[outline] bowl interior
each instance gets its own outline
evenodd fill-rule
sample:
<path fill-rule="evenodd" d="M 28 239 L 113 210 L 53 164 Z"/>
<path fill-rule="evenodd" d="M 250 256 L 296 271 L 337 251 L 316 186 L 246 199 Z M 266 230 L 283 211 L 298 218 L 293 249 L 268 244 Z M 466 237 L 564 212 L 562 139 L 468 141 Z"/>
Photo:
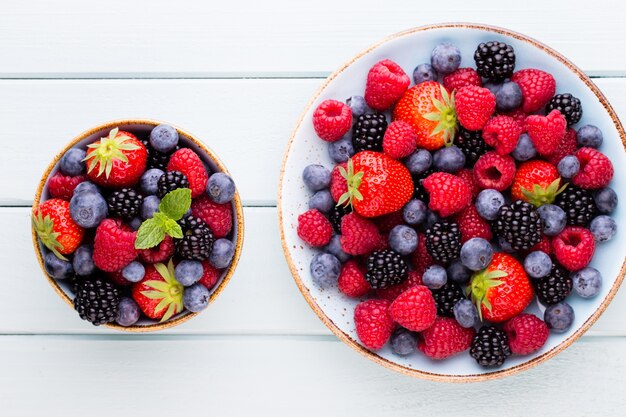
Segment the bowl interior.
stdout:
<path fill-rule="evenodd" d="M 576 319 L 570 330 L 563 334 L 552 333 L 544 347 L 538 352 L 529 356 L 510 357 L 502 368 L 490 369 L 481 368 L 466 353 L 441 361 L 430 360 L 420 353 L 402 357 L 394 355 L 388 346 L 377 352 L 370 352 L 360 345 L 354 329 L 353 310 L 360 300 L 345 297 L 335 286 L 323 290 L 312 282 L 309 270 L 309 264 L 316 251 L 301 241 L 296 232 L 298 215 L 306 210 L 310 192 L 304 188 L 301 178 L 302 169 L 308 164 L 320 163 L 330 168 L 333 164 L 327 152 L 326 144 L 316 136 L 311 120 L 312 113 L 318 104 L 327 99 L 344 100 L 352 95 L 363 95 L 368 69 L 382 59 L 389 58 L 398 63 L 411 78 L 414 67 L 423 62 L 430 62 L 430 51 L 440 42 L 453 42 L 462 52 L 461 66 L 474 66 L 473 53 L 478 43 L 494 40 L 501 40 L 513 46 L 517 57 L 516 69 L 535 67 L 552 73 L 557 81 L 557 93 L 569 92 L 581 99 L 584 111 L 582 119 L 577 125 L 594 124 L 604 133 L 604 143 L 600 150 L 610 157 L 616 170 L 611 186 L 616 190 L 622 190 L 626 184 L 626 156 L 623 143 L 625 136 L 620 124 L 602 95 L 593 91 L 594 86 L 577 68 L 546 47 L 520 35 L 495 28 L 466 25 L 446 25 L 410 30 L 391 37 L 358 56 L 331 76 L 309 103 L 293 135 L 285 158 L 279 198 L 284 250 L 294 277 L 311 306 L 325 323 L 343 340 L 372 359 L 402 372 L 434 379 L 457 380 L 484 379 L 486 374 L 503 375 L 528 367 L 555 354 L 584 332 L 604 309 L 621 283 L 626 245 L 626 233 L 619 233 L 612 241 L 599 245 L 591 266 L 601 270 L 604 280 L 601 293 L 595 299 L 585 300 L 572 293 L 568 299 L 575 311 Z M 622 203 L 612 216 L 622 225 L 626 209 Z M 542 317 L 544 307 L 535 302 L 528 310 Z"/>

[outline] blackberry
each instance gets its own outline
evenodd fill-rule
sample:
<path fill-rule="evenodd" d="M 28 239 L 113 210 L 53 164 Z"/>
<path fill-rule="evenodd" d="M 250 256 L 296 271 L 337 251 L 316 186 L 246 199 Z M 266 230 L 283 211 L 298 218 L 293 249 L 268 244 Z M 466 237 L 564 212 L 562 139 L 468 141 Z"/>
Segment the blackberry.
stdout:
<path fill-rule="evenodd" d="M 176 252 L 181 258 L 186 259 L 202 261 L 207 259 L 210 255 L 213 249 L 214 237 L 208 225 L 202 220 L 191 215 L 188 215 L 179 221 L 183 234 L 183 238 L 175 240 Z"/>
<path fill-rule="evenodd" d="M 157 186 L 157 196 L 162 199 L 167 193 L 176 189 L 183 188 L 189 188 L 189 183 L 187 177 L 182 172 L 178 171 L 168 171 L 158 179 Z"/>
<path fill-rule="evenodd" d="M 474 59 L 476 63 L 477 71 L 479 75 L 492 81 L 498 82 L 510 77 L 514 71 L 516 58 L 513 47 L 502 42 L 494 41 L 479 44 L 474 54 Z"/>
<path fill-rule="evenodd" d="M 437 222 L 426 231 L 426 245 L 428 252 L 436 261 L 447 264 L 459 258 L 461 246 L 461 235 L 458 223 L 442 220 Z"/>
<path fill-rule="evenodd" d="M 534 206 L 527 202 L 518 200 L 510 204 L 502 206 L 498 212 L 498 216 L 493 223 L 493 227 L 496 234 L 509 244 L 516 251 L 529 249 L 542 240 L 542 227 L 541 220 Z"/>
<path fill-rule="evenodd" d="M 508 337 L 504 331 L 492 326 L 483 326 L 473 338 L 470 350 L 470 355 L 476 360 L 479 365 L 487 367 L 490 366 L 501 366 L 509 355 L 511 355 L 511 351 L 509 345 Z"/>
<path fill-rule="evenodd" d="M 461 287 L 457 284 L 450 281 L 440 288 L 435 290 L 431 290 L 434 299 L 437 307 L 437 316 L 454 317 L 454 311 L 453 313 L 454 305 L 460 300 L 466 298 Z"/>
<path fill-rule="evenodd" d="M 82 319 L 90 322 L 96 326 L 114 321 L 117 317 L 120 294 L 118 289 L 111 283 L 100 278 L 92 278 L 76 283 L 76 294 L 74 300 L 74 308 L 79 314 Z"/>
<path fill-rule="evenodd" d="M 147 157 L 147 164 L 146 169 L 157 168 L 165 172 L 171 156 L 175 151 L 180 149 L 180 146 L 177 145 L 174 150 L 168 153 L 159 152 L 153 148 L 150 144 L 149 139 L 142 139 L 141 141 L 146 148 L 148 156 Z"/>
<path fill-rule="evenodd" d="M 460 150 L 462 151 L 466 158 L 466 167 L 472 168 L 478 159 L 487 152 L 490 148 L 485 142 L 482 136 L 482 131 L 470 131 L 460 127 L 459 131 L 456 138 L 455 143 Z"/>
<path fill-rule="evenodd" d="M 413 198 L 423 201 L 427 206 L 429 203 L 429 195 L 426 191 L 422 184 L 423 180 L 427 177 L 435 172 L 434 169 L 430 168 L 429 169 L 420 174 L 414 175 L 412 176 L 414 187 L 414 191 Z"/>
<path fill-rule="evenodd" d="M 575 124 L 581 119 L 583 111 L 580 100 L 568 92 L 563 94 L 558 94 L 551 98 L 546 107 L 547 114 L 548 113 L 555 109 L 559 110 L 566 120 L 568 126 Z"/>
<path fill-rule="evenodd" d="M 359 116 L 353 127 L 352 142 L 355 153 L 366 150 L 375 151 L 382 151 L 382 144 L 384 135 L 388 124 L 385 115 L 381 113 L 375 113 L 371 114 L 364 114 Z"/>
<path fill-rule="evenodd" d="M 122 188 L 122 189 L 114 191 L 107 197 L 108 212 L 110 216 L 120 217 L 126 220 L 130 220 L 138 216 L 143 200 L 143 196 L 135 190 L 131 188 Z"/>
<path fill-rule="evenodd" d="M 565 211 L 567 219 L 567 224 L 571 225 L 587 227 L 591 221 L 597 214 L 597 208 L 591 192 L 576 186 L 570 183 L 565 190 L 556 197 L 554 204 L 560 207 Z"/>
<path fill-rule="evenodd" d="M 352 206 L 348 204 L 344 205 L 335 205 L 328 214 L 328 218 L 332 226 L 335 233 L 337 234 L 341 234 L 341 226 L 342 218 L 347 214 L 352 213 Z"/>
<path fill-rule="evenodd" d="M 399 284 L 406 280 L 408 276 L 408 266 L 400 254 L 389 249 L 373 252 L 368 258 L 366 263 L 367 269 L 365 277 L 373 289 L 382 289 Z"/>
<path fill-rule="evenodd" d="M 556 304 L 562 301 L 571 293 L 573 286 L 573 281 L 568 272 L 561 266 L 555 263 L 553 263 L 552 269 L 548 275 L 540 279 L 531 279 L 538 298 L 543 304 L 549 305 Z"/>

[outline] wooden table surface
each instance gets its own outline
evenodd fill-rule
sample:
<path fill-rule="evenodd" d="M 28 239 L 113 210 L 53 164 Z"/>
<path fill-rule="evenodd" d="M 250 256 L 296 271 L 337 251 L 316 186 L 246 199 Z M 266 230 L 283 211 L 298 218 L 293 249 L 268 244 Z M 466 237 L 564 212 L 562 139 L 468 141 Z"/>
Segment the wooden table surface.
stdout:
<path fill-rule="evenodd" d="M 147 2 L 58 0 L 54 2 L 11 0 L 0 5 L 0 252 L 3 295 L 0 304 L 0 416 L 159 416 L 164 415 L 197 416 L 349 416 L 621 416 L 625 415 L 626 361 L 626 291 L 619 293 L 604 315 L 585 336 L 556 358 L 517 376 L 491 382 L 460 385 L 429 382 L 396 374 L 363 358 L 334 338 L 308 307 L 289 274 L 280 245 L 275 204 L 280 161 L 294 123 L 312 93 L 332 70 L 379 38 L 410 27 L 448 21 L 469 21 L 507 27 L 538 39 L 557 49 L 590 74 L 624 120 L 626 113 L 626 70 L 624 7 L 608 1 L 523 1 L 511 6 L 502 1 L 484 0 L 476 5 L 468 1 L 416 2 L 355 0 L 313 2 L 233 0 L 227 2 L 154 0 Z M 50 289 L 36 263 L 30 239 L 30 206 L 41 172 L 55 154 L 76 134 L 100 122 L 133 116 L 166 120 L 196 134 L 218 153 L 235 178 L 245 205 L 246 239 L 239 267 L 226 290 L 204 314 L 180 327 L 153 335 L 126 335 L 85 323 Z"/>

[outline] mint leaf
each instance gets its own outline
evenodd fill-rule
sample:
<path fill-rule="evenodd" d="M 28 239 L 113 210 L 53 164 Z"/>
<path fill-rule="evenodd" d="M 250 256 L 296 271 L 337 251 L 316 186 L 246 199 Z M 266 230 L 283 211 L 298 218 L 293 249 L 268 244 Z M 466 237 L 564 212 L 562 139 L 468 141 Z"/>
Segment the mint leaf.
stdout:
<path fill-rule="evenodd" d="M 179 224 L 174 220 L 172 219 L 168 219 L 165 223 L 163 229 L 165 233 L 174 238 L 176 238 L 180 239 L 183 237 L 183 233 L 181 228 Z"/>
<path fill-rule="evenodd" d="M 148 249 L 156 246 L 165 238 L 165 233 L 162 222 L 157 219 L 153 218 L 145 221 L 141 224 L 136 237 L 135 246 L 136 249 Z"/>
<path fill-rule="evenodd" d="M 164 196 L 159 205 L 159 212 L 176 221 L 181 219 L 189 209 L 191 204 L 191 190 L 188 188 L 179 188 L 168 193 Z"/>

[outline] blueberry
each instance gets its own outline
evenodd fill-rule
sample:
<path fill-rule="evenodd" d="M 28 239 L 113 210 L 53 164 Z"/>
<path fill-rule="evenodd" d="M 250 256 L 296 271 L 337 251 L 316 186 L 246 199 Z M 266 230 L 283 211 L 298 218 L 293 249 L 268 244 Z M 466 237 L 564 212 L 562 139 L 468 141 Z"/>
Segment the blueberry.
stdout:
<path fill-rule="evenodd" d="M 422 201 L 417 199 L 412 199 L 404 206 L 403 211 L 403 218 L 406 223 L 410 225 L 416 225 L 422 223 L 426 218 L 428 211 L 426 204 Z"/>
<path fill-rule="evenodd" d="M 134 218 L 128 222 L 128 224 L 134 231 L 138 230 L 142 223 L 142 221 L 140 218 L 136 217 Z"/>
<path fill-rule="evenodd" d="M 93 228 L 99 225 L 102 220 L 105 219 L 108 213 L 108 208 L 106 200 L 99 193 L 86 191 L 74 194 L 70 201 L 70 216 L 78 225 L 84 228 Z"/>
<path fill-rule="evenodd" d="M 330 183 L 330 171 L 322 165 L 317 165 L 313 164 L 307 166 L 304 170 L 302 176 L 304 184 L 312 191 L 318 191 L 328 187 Z"/>
<path fill-rule="evenodd" d="M 434 48 L 431 54 L 431 66 L 440 74 L 448 74 L 453 72 L 459 68 L 461 61 L 461 53 L 457 47 L 450 43 L 441 43 Z"/>
<path fill-rule="evenodd" d="M 437 265 L 430 265 L 424 272 L 422 280 L 424 285 L 430 289 L 438 289 L 444 286 L 447 282 L 447 273 L 444 267 Z"/>
<path fill-rule="evenodd" d="M 542 251 L 533 251 L 527 255 L 524 261 L 524 268 L 530 277 L 538 279 L 545 277 L 549 274 L 552 268 L 553 263 L 549 255 Z"/>
<path fill-rule="evenodd" d="M 44 266 L 47 273 L 52 277 L 56 279 L 66 279 L 70 277 L 74 274 L 74 270 L 71 263 L 60 259 L 52 252 L 48 252 L 44 258 Z"/>
<path fill-rule="evenodd" d="M 337 282 L 341 268 L 341 263 L 335 256 L 327 253 L 321 253 L 314 256 L 310 264 L 310 270 L 313 281 L 322 287 L 327 287 Z"/>
<path fill-rule="evenodd" d="M 183 298 L 183 304 L 186 309 L 190 311 L 195 313 L 199 312 L 203 310 L 208 306 L 210 299 L 210 293 L 208 289 L 201 284 L 197 283 L 189 287 L 185 288 Z"/>
<path fill-rule="evenodd" d="M 146 220 L 152 218 L 155 212 L 158 211 L 158 207 L 160 203 L 160 199 L 155 195 L 151 195 L 144 198 L 141 206 L 140 213 L 141 219 Z"/>
<path fill-rule="evenodd" d="M 406 356 L 412 353 L 416 350 L 418 342 L 418 336 L 414 333 L 404 328 L 400 327 L 394 331 L 390 338 L 390 342 L 391 350 L 397 355 L 402 356 Z"/>
<path fill-rule="evenodd" d="M 144 278 L 145 274 L 145 269 L 144 265 L 137 261 L 133 261 L 126 266 L 122 270 L 122 276 L 128 281 L 135 283 L 140 281 Z"/>
<path fill-rule="evenodd" d="M 569 179 L 574 177 L 579 171 L 580 167 L 580 163 L 577 157 L 569 155 L 562 158 L 558 164 L 557 167 L 559 174 L 564 178 Z"/>
<path fill-rule="evenodd" d="M 574 311 L 570 305 L 565 302 L 561 302 L 547 307 L 544 313 L 544 320 L 551 330 L 557 333 L 562 333 L 568 330 L 573 323 L 575 316 Z"/>
<path fill-rule="evenodd" d="M 350 257 L 350 255 L 344 252 L 341 245 L 341 239 L 340 235 L 334 235 L 331 239 L 329 243 L 324 247 L 324 251 L 330 254 L 335 256 L 340 262 L 345 263 Z"/>
<path fill-rule="evenodd" d="M 434 224 L 440 222 L 442 219 L 436 212 L 431 210 L 427 210 L 425 218 L 422 224 L 422 229 L 426 230 L 430 229 Z"/>
<path fill-rule="evenodd" d="M 615 235 L 617 231 L 617 225 L 614 219 L 609 216 L 605 215 L 599 215 L 592 220 L 590 224 L 590 230 L 594 236 L 596 242 L 605 242 L 611 240 Z"/>
<path fill-rule="evenodd" d="M 100 189 L 93 183 L 89 181 L 86 181 L 79 183 L 74 190 L 73 194 L 75 195 L 84 192 L 92 192 L 101 194 L 100 193 Z"/>
<path fill-rule="evenodd" d="M 479 324 L 479 316 L 478 311 L 475 305 L 468 299 L 462 299 L 457 301 L 453 308 L 453 313 L 456 320 L 462 327 L 466 328 L 470 328 L 475 326 Z"/>
<path fill-rule="evenodd" d="M 514 82 L 510 82 L 503 83 L 495 95 L 496 99 L 496 108 L 498 111 L 505 112 L 511 111 L 519 107 L 522 103 L 523 96 L 520 88 L 518 84 Z"/>
<path fill-rule="evenodd" d="M 389 247 L 402 255 L 409 255 L 416 250 L 418 242 L 418 234 L 413 228 L 403 225 L 397 225 L 389 233 Z"/>
<path fill-rule="evenodd" d="M 203 267 L 201 261 L 189 260 L 182 260 L 175 268 L 175 277 L 178 282 L 185 286 L 190 286 L 195 283 L 199 281 L 202 277 L 203 273 Z"/>
<path fill-rule="evenodd" d="M 76 148 L 71 148 L 63 155 L 59 163 L 59 169 L 66 175 L 73 176 L 77 176 L 85 173 L 86 169 L 86 165 L 83 160 L 86 156 L 86 151 L 82 149 Z"/>
<path fill-rule="evenodd" d="M 599 212 L 605 214 L 609 214 L 613 212 L 618 203 L 618 199 L 617 195 L 613 189 L 608 187 L 596 191 L 593 195 L 594 201 L 597 207 Z"/>
<path fill-rule="evenodd" d="M 431 167 L 433 160 L 431 153 L 427 150 L 423 149 L 419 149 L 405 159 L 405 165 L 411 174 L 416 175 L 423 173 Z"/>
<path fill-rule="evenodd" d="M 231 241 L 227 239 L 221 238 L 222 239 L 217 239 L 214 243 L 212 251 L 209 258 L 210 263 L 216 268 L 221 269 L 228 267 L 230 264 L 234 255 L 235 247 Z"/>
<path fill-rule="evenodd" d="M 529 160 L 537 156 L 537 152 L 529 136 L 525 132 L 519 138 L 518 142 L 515 148 L 511 154 L 515 160 L 522 162 Z"/>
<path fill-rule="evenodd" d="M 310 198 L 308 203 L 309 209 L 316 209 L 323 213 L 327 213 L 331 211 L 335 203 L 329 191 L 327 189 L 318 191 Z"/>
<path fill-rule="evenodd" d="M 457 259 L 450 264 L 446 270 L 448 278 L 452 281 L 458 284 L 464 284 L 468 282 L 473 272 L 471 270 L 464 266 L 460 259 Z"/>
<path fill-rule="evenodd" d="M 592 267 L 586 267 L 571 274 L 573 282 L 573 288 L 580 297 L 589 298 L 596 296 L 600 291 L 602 284 L 602 275 L 598 270 Z"/>
<path fill-rule="evenodd" d="M 72 265 L 74 270 L 76 274 L 82 276 L 86 276 L 90 275 L 95 271 L 95 267 L 93 259 L 93 246 L 86 244 L 80 246 L 75 250 L 74 255 L 72 261 Z"/>
<path fill-rule="evenodd" d="M 503 84 L 501 83 L 495 83 L 491 81 L 490 81 L 483 83 L 483 87 L 486 88 L 495 96 L 502 87 Z"/>
<path fill-rule="evenodd" d="M 161 124 L 152 129 L 150 136 L 150 145 L 156 150 L 163 153 L 168 153 L 173 150 L 177 145 L 179 140 L 179 136 L 177 130 L 173 127 L 169 125 Z"/>
<path fill-rule="evenodd" d="M 475 206 L 480 216 L 487 220 L 495 220 L 501 207 L 505 204 L 504 196 L 496 190 L 492 189 L 484 189 L 477 195 Z"/>
<path fill-rule="evenodd" d="M 601 130 L 597 127 L 593 125 L 584 125 L 578 129 L 577 134 L 577 142 L 580 147 L 585 147 L 598 148 L 602 145 L 603 141 L 603 135 Z"/>
<path fill-rule="evenodd" d="M 543 227 L 543 233 L 548 236 L 555 236 L 561 232 L 565 228 L 567 219 L 566 214 L 561 207 L 551 204 L 545 204 L 536 209 L 542 221 Z"/>
<path fill-rule="evenodd" d="M 346 104 L 349 106 L 352 111 L 353 117 L 356 118 L 368 112 L 369 109 L 363 96 L 356 95 L 352 96 L 346 100 Z"/>
<path fill-rule="evenodd" d="M 337 141 L 328 143 L 328 152 L 330 157 L 334 162 L 339 163 L 346 162 L 355 153 L 351 138 L 349 137 L 345 137 Z"/>
<path fill-rule="evenodd" d="M 140 310 L 138 306 L 134 300 L 128 297 L 122 297 L 119 302 L 118 309 L 118 314 L 116 319 L 116 323 L 122 326 L 130 326 L 134 324 L 139 320 L 140 316 Z"/>
<path fill-rule="evenodd" d="M 147 195 L 152 195 L 156 194 L 158 187 L 158 180 L 164 173 L 163 171 L 157 168 L 152 168 L 145 171 L 140 180 L 140 187 L 143 193 Z"/>
<path fill-rule="evenodd" d="M 418 65 L 413 72 L 413 79 L 415 84 L 417 84 L 428 81 L 437 81 L 437 73 L 431 65 L 427 63 L 423 63 Z"/>
<path fill-rule="evenodd" d="M 451 173 L 455 173 L 464 167 L 465 163 L 465 154 L 456 146 L 448 146 L 436 151 L 433 158 L 435 167 L 438 171 L 442 171 Z"/>
<path fill-rule="evenodd" d="M 206 191 L 209 197 L 217 204 L 224 204 L 231 201 L 234 197 L 235 191 L 235 186 L 234 182 L 230 176 L 224 173 L 218 172 L 210 176 L 207 183 Z"/>
<path fill-rule="evenodd" d="M 462 264 L 471 270 L 478 271 L 487 267 L 493 258 L 493 248 L 489 242 L 485 239 L 476 237 L 477 238 L 472 238 L 465 242 L 461 248 L 460 257 Z"/>

